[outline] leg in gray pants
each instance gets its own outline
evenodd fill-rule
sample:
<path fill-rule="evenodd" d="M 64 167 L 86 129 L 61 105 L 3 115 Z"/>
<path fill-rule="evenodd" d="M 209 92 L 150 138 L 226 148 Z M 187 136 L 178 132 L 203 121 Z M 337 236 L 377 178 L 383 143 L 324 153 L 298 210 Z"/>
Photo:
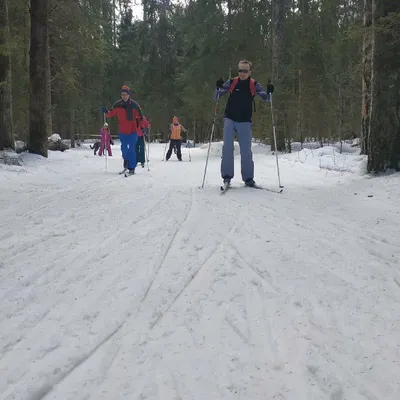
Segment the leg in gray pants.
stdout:
<path fill-rule="evenodd" d="M 224 135 L 221 166 L 221 175 L 224 181 L 230 181 L 234 176 L 234 139 L 235 133 L 237 133 L 241 157 L 241 172 L 243 181 L 252 181 L 254 178 L 254 165 L 252 157 L 252 147 L 251 149 L 252 139 L 251 122 L 236 122 L 225 117 L 224 124 Z"/>

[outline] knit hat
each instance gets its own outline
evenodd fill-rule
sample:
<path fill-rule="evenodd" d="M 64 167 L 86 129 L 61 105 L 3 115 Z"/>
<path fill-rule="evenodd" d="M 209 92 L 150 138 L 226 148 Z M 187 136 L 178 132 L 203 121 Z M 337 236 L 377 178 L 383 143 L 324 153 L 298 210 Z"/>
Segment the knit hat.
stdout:
<path fill-rule="evenodd" d="M 109 126 L 107 122 L 105 122 L 103 126 L 104 128 L 108 128 Z"/>
<path fill-rule="evenodd" d="M 176 116 L 173 117 L 173 122 L 178 122 L 178 117 Z"/>
<path fill-rule="evenodd" d="M 131 95 L 131 90 L 127 85 L 123 85 L 121 89 L 121 93 L 124 92 L 125 92 L 130 95 Z"/>

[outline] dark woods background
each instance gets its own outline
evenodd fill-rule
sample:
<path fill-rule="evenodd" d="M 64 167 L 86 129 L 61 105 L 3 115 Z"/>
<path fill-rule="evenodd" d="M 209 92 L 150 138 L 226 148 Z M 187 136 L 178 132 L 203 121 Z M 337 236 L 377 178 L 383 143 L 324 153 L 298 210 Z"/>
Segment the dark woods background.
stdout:
<path fill-rule="evenodd" d="M 237 63 L 241 58 L 253 61 L 253 77 L 265 85 L 270 77 L 275 85 L 274 104 L 279 151 L 291 151 L 290 141 L 302 141 L 308 138 L 338 140 L 361 137 L 363 152 L 369 155 L 369 170 L 399 168 L 400 146 L 400 1 L 386 0 L 187 0 L 184 5 L 172 4 L 171 0 L 142 0 L 143 20 L 134 20 L 131 6 L 134 1 L 122 0 L 0 0 L 0 115 L 2 123 L 0 130 L 0 148 L 12 147 L 12 138 L 29 141 L 30 151 L 46 155 L 45 138 L 55 131 L 65 138 L 97 134 L 102 124 L 101 104 L 109 106 L 118 98 L 121 86 L 126 83 L 132 88 L 133 94 L 152 124 L 152 135 L 166 140 L 167 127 L 174 115 L 178 115 L 183 125 L 189 129 L 189 138 L 196 137 L 196 141 L 208 141 L 214 104 L 212 98 L 215 82 L 221 76 L 225 79 L 237 75 Z M 270 108 L 257 99 L 257 110 L 254 116 L 254 136 L 270 144 L 272 128 Z M 218 118 L 217 139 L 222 135 L 222 118 Z M 226 99 L 219 105 L 221 117 Z M 113 120 L 111 128 L 115 134 L 116 125 Z"/>

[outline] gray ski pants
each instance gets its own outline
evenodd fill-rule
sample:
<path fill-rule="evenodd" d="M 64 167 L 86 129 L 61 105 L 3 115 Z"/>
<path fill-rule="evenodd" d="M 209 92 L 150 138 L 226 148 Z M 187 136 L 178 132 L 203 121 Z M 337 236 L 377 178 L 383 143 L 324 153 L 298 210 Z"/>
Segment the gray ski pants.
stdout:
<path fill-rule="evenodd" d="M 240 149 L 241 161 L 241 173 L 243 181 L 254 179 L 254 164 L 252 156 L 252 150 L 251 146 L 252 142 L 252 122 L 236 122 L 230 119 L 226 118 L 224 120 L 224 130 L 223 143 L 221 167 L 221 175 L 223 179 L 232 179 L 234 176 L 234 137 L 236 132 L 237 134 Z"/>

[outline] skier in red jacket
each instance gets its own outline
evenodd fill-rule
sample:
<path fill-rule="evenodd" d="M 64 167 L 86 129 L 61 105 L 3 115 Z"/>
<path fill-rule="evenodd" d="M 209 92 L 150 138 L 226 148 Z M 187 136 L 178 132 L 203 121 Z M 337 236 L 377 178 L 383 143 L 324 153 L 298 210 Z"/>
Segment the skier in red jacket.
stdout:
<path fill-rule="evenodd" d="M 138 139 L 138 133 L 143 116 L 142 112 L 138 104 L 130 98 L 131 92 L 130 88 L 128 86 L 124 85 L 121 90 L 121 99 L 114 103 L 114 104 L 109 112 L 105 106 L 103 106 L 103 111 L 106 115 L 106 118 L 117 116 L 119 121 L 118 136 L 121 142 L 121 150 L 124 161 L 123 168 L 124 168 L 123 172 L 129 169 L 129 174 L 134 174 L 136 165 L 136 155 L 135 146 Z"/>

